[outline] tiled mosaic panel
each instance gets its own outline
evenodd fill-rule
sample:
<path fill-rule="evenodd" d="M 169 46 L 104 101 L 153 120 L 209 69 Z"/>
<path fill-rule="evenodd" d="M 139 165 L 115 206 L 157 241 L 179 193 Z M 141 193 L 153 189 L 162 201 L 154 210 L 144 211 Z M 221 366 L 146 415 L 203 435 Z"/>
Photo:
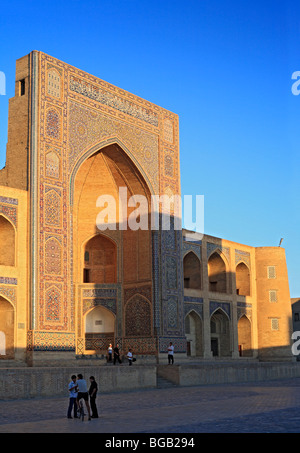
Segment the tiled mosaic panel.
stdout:
<path fill-rule="evenodd" d="M 34 315 L 37 330 L 75 331 L 75 307 L 73 298 L 72 253 L 72 235 L 69 206 L 70 194 L 70 176 L 75 163 L 84 154 L 86 149 L 101 141 L 103 143 L 114 135 L 130 154 L 131 158 L 141 166 L 155 193 L 164 192 L 179 193 L 178 122 L 175 115 L 93 77 L 41 53 L 39 94 L 40 98 L 39 158 L 38 163 L 39 172 L 36 179 L 37 203 L 38 243 L 36 254 L 38 265 L 36 295 L 37 302 Z M 154 313 L 152 324 L 158 332 L 162 328 L 167 334 L 168 326 L 176 326 L 177 333 L 181 332 L 180 320 L 183 310 L 180 278 L 181 270 L 181 257 L 177 256 L 177 272 L 173 269 L 166 278 L 164 267 L 162 281 L 157 274 L 153 291 Z M 166 289 L 166 296 L 178 297 L 177 320 L 175 315 L 176 309 L 167 304 L 163 306 L 164 315 L 162 317 L 159 302 L 159 293 L 162 283 Z M 169 256 L 175 259 L 178 252 L 179 238 L 171 235 L 166 240 Z M 159 240 L 157 235 L 156 247 L 153 254 L 158 263 Z M 121 299 L 118 297 L 117 308 L 109 307 L 122 314 Z M 122 331 L 123 315 L 117 322 L 117 333 Z M 78 336 L 78 350 L 82 349 L 82 337 Z M 153 297 L 142 294 L 151 302 Z M 147 332 L 144 327 L 144 337 Z M 47 348 L 51 347 L 48 341 Z"/>

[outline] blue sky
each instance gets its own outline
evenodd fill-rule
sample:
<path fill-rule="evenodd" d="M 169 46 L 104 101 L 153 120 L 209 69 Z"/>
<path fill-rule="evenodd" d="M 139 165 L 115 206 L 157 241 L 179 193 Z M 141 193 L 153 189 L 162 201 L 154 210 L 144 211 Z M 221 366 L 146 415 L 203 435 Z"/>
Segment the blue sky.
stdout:
<path fill-rule="evenodd" d="M 300 297 L 299 259 L 300 253 L 299 230 L 300 221 L 299 156 L 299 144 L 300 97 L 292 94 L 292 73 L 300 70 L 300 6 L 289 0 L 234 1 L 154 0 L 121 0 L 9 1 L 3 0 L 1 4 L 0 25 L 0 70 L 6 74 L 6 96 L 0 96 L 0 167 L 4 166 L 7 135 L 8 98 L 14 96 L 15 60 L 33 50 L 40 50 L 172 111 L 180 116 L 181 183 L 182 194 L 205 195 L 205 233 L 253 246 L 277 246 L 282 236 L 287 258 L 291 297 Z"/>

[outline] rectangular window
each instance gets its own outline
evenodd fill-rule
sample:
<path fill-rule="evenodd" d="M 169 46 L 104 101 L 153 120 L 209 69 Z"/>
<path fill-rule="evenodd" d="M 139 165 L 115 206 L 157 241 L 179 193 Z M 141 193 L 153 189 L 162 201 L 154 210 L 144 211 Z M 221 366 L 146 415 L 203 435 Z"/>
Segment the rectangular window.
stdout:
<path fill-rule="evenodd" d="M 295 322 L 299 321 L 299 314 L 300 313 L 296 312 L 294 314 L 294 320 Z"/>
<path fill-rule="evenodd" d="M 190 278 L 184 278 L 184 288 L 189 288 L 190 286 Z"/>
<path fill-rule="evenodd" d="M 19 84 L 19 88 L 20 96 L 26 95 L 25 94 L 25 79 L 21 79 L 23 80 L 20 80 Z"/>
<path fill-rule="evenodd" d="M 276 318 L 271 318 L 271 330 L 276 331 L 280 330 L 279 329 L 279 320 Z"/>
<path fill-rule="evenodd" d="M 277 290 L 270 290 L 269 293 L 269 302 L 276 303 L 278 301 L 277 296 Z"/>
<path fill-rule="evenodd" d="M 269 266 L 268 265 L 267 270 L 268 279 L 275 279 L 276 277 L 276 267 L 274 266 Z"/>
<path fill-rule="evenodd" d="M 88 269 L 84 269 L 83 282 L 84 283 L 89 283 L 90 281 L 90 270 Z"/>

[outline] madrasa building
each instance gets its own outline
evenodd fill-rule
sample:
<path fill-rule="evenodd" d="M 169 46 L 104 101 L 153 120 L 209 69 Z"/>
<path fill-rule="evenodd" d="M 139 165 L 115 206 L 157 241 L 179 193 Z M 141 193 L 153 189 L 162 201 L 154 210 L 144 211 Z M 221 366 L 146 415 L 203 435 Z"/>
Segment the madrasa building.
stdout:
<path fill-rule="evenodd" d="M 169 341 L 175 346 L 176 360 L 214 360 L 218 358 L 260 360 L 291 360 L 291 308 L 285 251 L 280 247 L 253 247 L 176 228 L 175 207 L 171 202 L 170 228 L 162 228 L 164 208 L 161 204 L 156 228 L 152 228 L 153 197 L 162 195 L 180 195 L 179 149 L 179 124 L 178 115 L 39 51 L 34 51 L 16 61 L 15 96 L 9 100 L 8 133 L 6 164 L 0 173 L 0 367 L 21 364 L 25 366 L 73 364 L 81 357 L 91 360 L 105 356 L 109 343 L 118 343 L 124 355 L 130 346 L 136 355 L 155 363 L 165 359 Z M 99 215 L 108 204 L 99 207 L 99 195 L 115 201 L 116 216 L 109 229 L 99 225 Z M 136 215 L 136 223 L 146 223 L 147 228 L 126 228 L 127 220 L 136 208 L 129 202 L 133 198 L 146 200 L 147 215 Z M 126 213 L 121 209 L 120 192 L 127 207 Z"/>

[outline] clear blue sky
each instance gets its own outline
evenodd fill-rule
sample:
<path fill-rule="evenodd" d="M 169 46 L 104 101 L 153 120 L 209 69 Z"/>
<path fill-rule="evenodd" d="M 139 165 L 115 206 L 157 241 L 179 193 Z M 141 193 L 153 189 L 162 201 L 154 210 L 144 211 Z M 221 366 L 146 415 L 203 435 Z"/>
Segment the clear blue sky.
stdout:
<path fill-rule="evenodd" d="M 293 1 L 264 0 L 247 2 L 239 0 L 185 0 L 99 0 L 5 1 L 1 2 L 0 27 L 0 70 L 6 74 L 6 96 L 0 96 L 0 166 L 4 166 L 7 135 L 8 98 L 14 96 L 15 60 L 33 50 L 40 50 L 172 111 L 180 116 L 181 185 L 183 194 L 205 195 L 205 233 L 253 246 L 277 246 L 282 236 L 287 258 L 291 297 L 300 297 L 299 255 L 300 197 L 299 181 L 300 171 L 299 144 L 300 97 L 292 94 L 292 73 L 300 70 L 300 4 Z"/>

